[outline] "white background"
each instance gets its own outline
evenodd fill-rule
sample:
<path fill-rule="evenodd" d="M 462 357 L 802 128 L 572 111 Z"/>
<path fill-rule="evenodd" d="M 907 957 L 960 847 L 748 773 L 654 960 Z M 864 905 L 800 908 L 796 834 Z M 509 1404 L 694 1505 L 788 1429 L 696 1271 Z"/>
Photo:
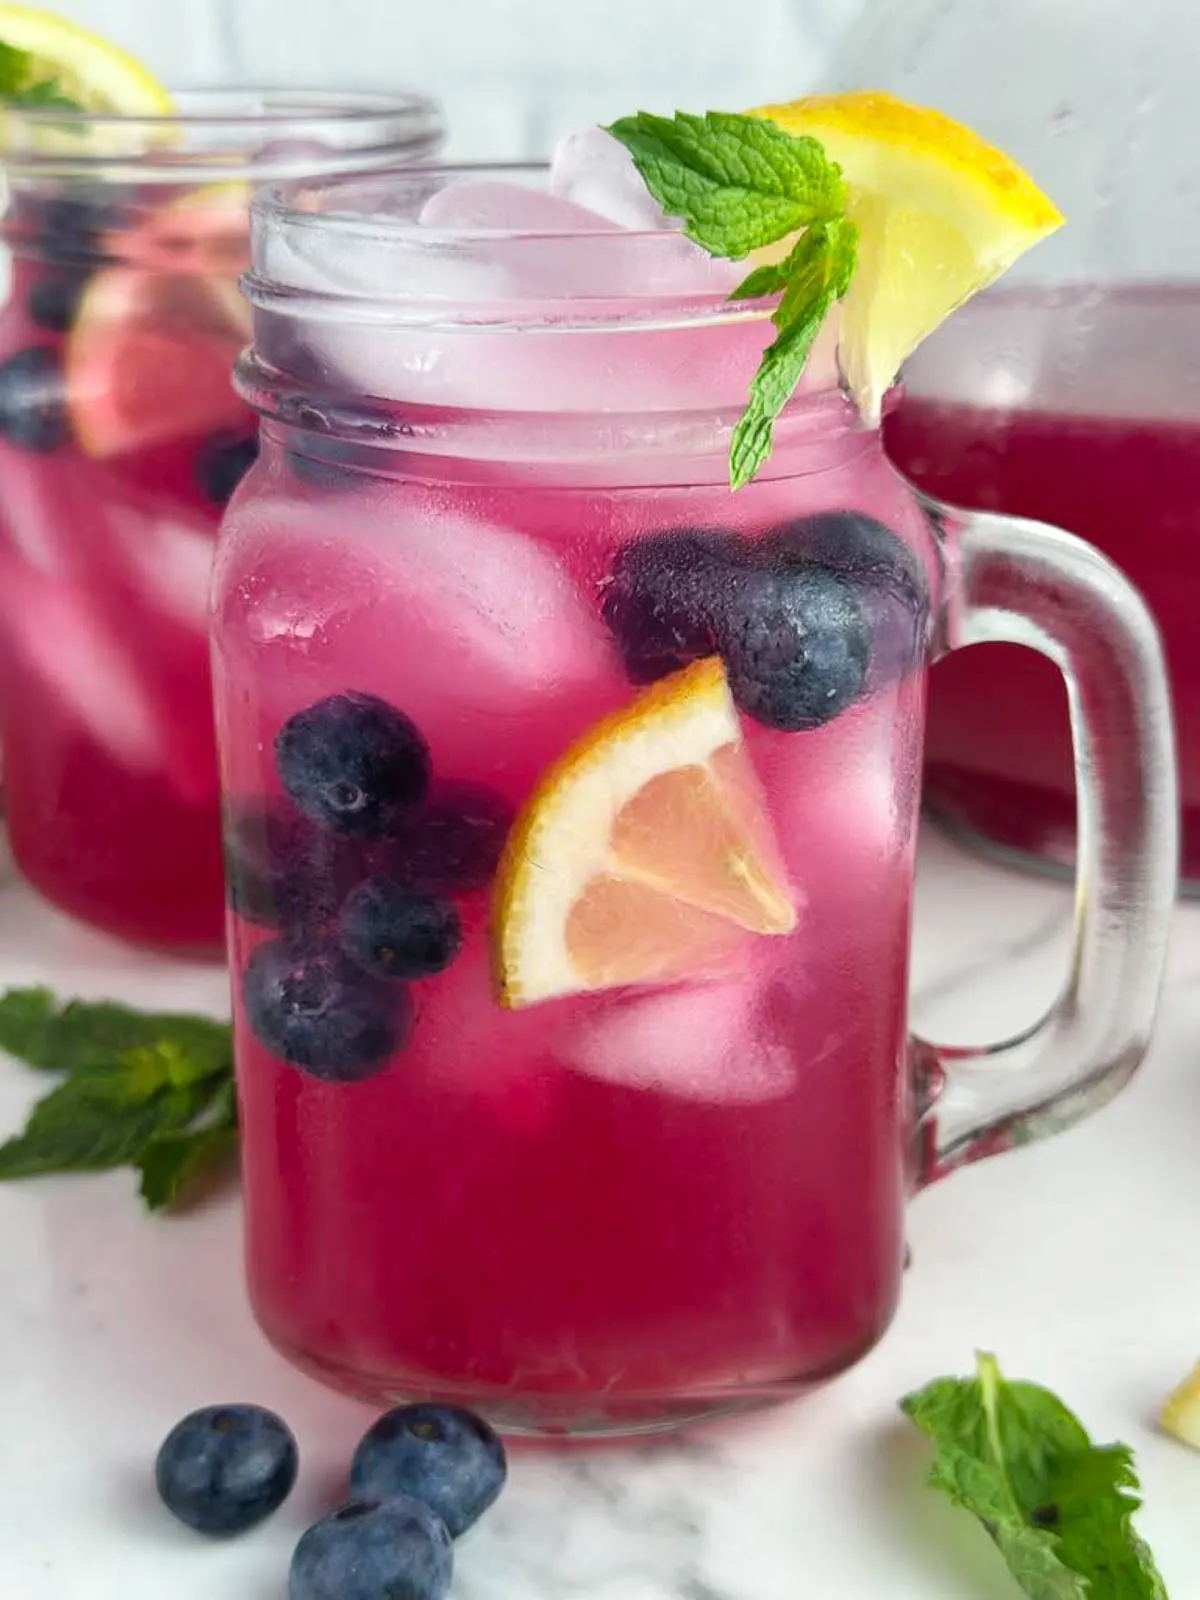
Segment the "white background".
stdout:
<path fill-rule="evenodd" d="M 834 42 L 863 0 L 56 0 L 51 8 L 113 39 L 142 57 L 157 74 L 173 85 L 258 84 L 334 87 L 416 87 L 438 96 L 449 115 L 454 155 L 496 159 L 544 155 L 564 129 L 632 111 L 742 107 L 797 95 L 814 84 Z"/>

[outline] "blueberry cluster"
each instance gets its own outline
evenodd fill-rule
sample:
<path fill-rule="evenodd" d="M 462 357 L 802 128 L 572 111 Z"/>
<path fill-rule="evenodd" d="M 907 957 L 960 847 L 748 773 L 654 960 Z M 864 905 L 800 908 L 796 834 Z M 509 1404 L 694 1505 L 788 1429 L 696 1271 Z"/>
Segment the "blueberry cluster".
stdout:
<path fill-rule="evenodd" d="M 454 900 L 486 886 L 495 871 L 512 816 L 502 800 L 480 785 L 436 780 L 427 743 L 410 717 L 374 695 L 347 691 L 326 698 L 289 718 L 275 741 L 275 764 L 287 801 L 229 813 L 226 830 L 226 869 L 230 903 L 244 920 L 276 930 L 278 936 L 254 951 L 242 975 L 242 995 L 247 1022 L 264 1046 L 282 1059 L 323 1080 L 349 1082 L 373 1076 L 407 1040 L 413 1021 L 410 983 L 435 976 L 449 966 L 460 950 L 463 930 Z"/>
<path fill-rule="evenodd" d="M 388 1412 L 371 1427 L 354 1452 L 350 1472 L 351 1498 L 305 1532 L 294 1551 L 288 1585 L 288 1600 L 444 1600 L 453 1572 L 453 1540 L 469 1529 L 498 1498 L 507 1477 L 504 1446 L 489 1425 L 471 1412 L 450 1405 L 412 1404 Z M 157 1454 L 156 1481 L 161 1499 L 177 1518 L 200 1533 L 223 1536 L 240 1533 L 260 1523 L 284 1502 L 298 1478 L 299 1454 L 293 1433 L 277 1415 L 256 1405 L 225 1405 L 204 1408 L 187 1416 L 170 1432 Z"/>
<path fill-rule="evenodd" d="M 830 511 L 784 523 L 754 541 L 712 529 L 676 529 L 643 538 L 619 551 L 605 586 L 602 608 L 633 682 L 648 683 L 704 655 L 718 654 L 724 659 L 732 696 L 745 713 L 775 730 L 798 731 L 822 727 L 866 694 L 914 669 L 923 657 L 929 610 L 929 586 L 921 562 L 899 537 L 875 519 L 855 511 Z"/>

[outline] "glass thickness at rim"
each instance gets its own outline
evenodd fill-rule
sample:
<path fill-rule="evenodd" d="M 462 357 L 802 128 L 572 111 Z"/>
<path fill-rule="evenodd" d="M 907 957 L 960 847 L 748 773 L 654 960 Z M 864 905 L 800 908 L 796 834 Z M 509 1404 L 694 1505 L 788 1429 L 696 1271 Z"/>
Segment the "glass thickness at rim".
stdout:
<path fill-rule="evenodd" d="M 13 178 L 60 177 L 100 181 L 208 182 L 242 176 L 258 182 L 278 182 L 310 173 L 362 173 L 433 155 L 444 138 L 444 120 L 433 99 L 405 89 L 387 93 L 251 86 L 236 89 L 201 87 L 173 90 L 176 109 L 171 115 L 134 116 L 49 109 L 7 110 L 0 131 L 0 160 Z"/>
<path fill-rule="evenodd" d="M 433 195 L 462 182 L 510 183 L 546 193 L 550 167 L 544 163 L 421 163 L 366 174 L 309 176 L 262 186 L 252 205 L 252 268 L 243 284 L 250 302 L 284 315 L 457 331 L 589 332 L 760 322 L 770 314 L 769 300 L 730 302 L 727 294 L 748 269 L 745 263 L 711 262 L 675 228 L 629 229 L 602 222 L 595 229 L 513 228 L 447 228 L 420 222 L 422 208 Z M 299 258 L 318 232 L 346 253 L 367 252 L 390 263 L 386 294 L 341 280 L 335 290 L 288 282 L 275 265 L 293 243 Z M 539 269 L 537 291 L 523 287 L 535 255 Z M 695 271 L 681 274 L 681 255 L 694 253 Z"/>

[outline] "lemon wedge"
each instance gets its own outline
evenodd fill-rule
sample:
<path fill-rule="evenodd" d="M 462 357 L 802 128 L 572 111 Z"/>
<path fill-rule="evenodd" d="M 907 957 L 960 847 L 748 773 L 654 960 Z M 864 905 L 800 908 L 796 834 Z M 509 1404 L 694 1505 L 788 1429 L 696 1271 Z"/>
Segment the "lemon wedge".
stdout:
<path fill-rule="evenodd" d="M 873 422 L 903 361 L 951 312 L 998 277 L 1028 249 L 1063 224 L 1062 214 L 1024 171 L 1003 152 L 939 111 L 912 105 L 884 92 L 863 91 L 819 96 L 754 109 L 747 114 L 767 118 L 789 134 L 813 136 L 841 167 L 848 186 L 848 214 L 859 227 L 858 267 L 841 309 L 841 357 L 844 374 L 864 415 Z"/>
<path fill-rule="evenodd" d="M 1196 1450 L 1200 1448 L 1200 1361 L 1189 1374 L 1172 1392 L 1164 1403 L 1160 1415 L 1160 1422 L 1165 1431 Z"/>
<path fill-rule="evenodd" d="M 725 974 L 745 959 L 747 942 L 755 936 L 788 934 L 797 924 L 796 898 L 789 889 L 720 660 L 710 657 L 663 679 L 585 733 L 545 774 L 514 825 L 497 876 L 493 902 L 493 956 L 501 1004 L 513 1009 L 553 997 L 619 986 Z"/>
<path fill-rule="evenodd" d="M 0 4 L 0 41 L 33 57 L 32 83 L 56 79 L 61 93 L 91 113 L 111 113 L 130 116 L 170 116 L 174 105 L 168 92 L 135 57 L 62 17 L 23 6 Z"/>

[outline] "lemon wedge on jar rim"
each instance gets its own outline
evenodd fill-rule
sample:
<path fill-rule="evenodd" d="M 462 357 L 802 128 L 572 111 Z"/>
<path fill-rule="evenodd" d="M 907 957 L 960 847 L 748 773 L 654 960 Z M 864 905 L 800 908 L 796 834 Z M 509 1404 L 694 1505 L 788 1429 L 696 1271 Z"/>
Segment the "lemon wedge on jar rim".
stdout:
<path fill-rule="evenodd" d="M 0 4 L 0 42 L 31 57 L 26 75 L 29 87 L 54 81 L 58 93 L 89 113 L 152 117 L 171 114 L 174 104 L 168 92 L 138 60 L 108 41 L 52 13 L 23 6 Z"/>
<path fill-rule="evenodd" d="M 812 97 L 756 108 L 747 114 L 771 120 L 787 134 L 812 136 L 841 168 L 848 188 L 847 213 L 859 228 L 858 266 L 840 310 L 840 348 L 843 373 L 864 415 L 873 421 L 903 361 L 956 308 L 996 279 L 1026 251 L 1061 225 L 1063 214 L 1012 159 L 966 127 L 935 110 L 913 105 L 884 92 L 859 91 Z M 771 257 L 786 253 L 790 240 L 772 249 Z"/>

